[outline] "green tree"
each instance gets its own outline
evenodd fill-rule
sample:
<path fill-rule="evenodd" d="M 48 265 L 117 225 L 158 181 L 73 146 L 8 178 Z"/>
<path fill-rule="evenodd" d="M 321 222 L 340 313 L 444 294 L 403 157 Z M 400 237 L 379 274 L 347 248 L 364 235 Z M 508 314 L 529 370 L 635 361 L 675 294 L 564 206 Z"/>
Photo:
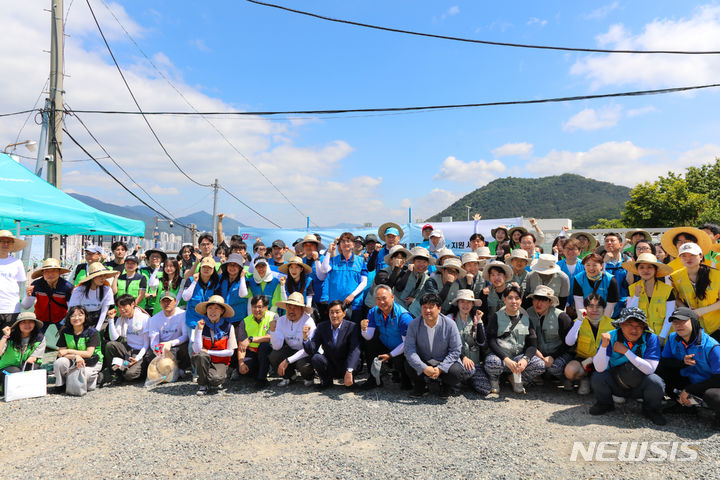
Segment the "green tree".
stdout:
<path fill-rule="evenodd" d="M 695 225 L 701 213 L 713 204 L 707 193 L 698 193 L 691 190 L 689 182 L 680 175 L 669 172 L 667 176 L 662 176 L 653 183 L 647 182 L 637 185 L 630 193 L 630 199 L 626 204 L 622 216 L 622 220 L 625 225 L 644 227 L 669 227 L 685 225 Z M 695 182 L 700 182 L 700 176 Z"/>
<path fill-rule="evenodd" d="M 591 229 L 615 229 L 626 228 L 625 225 L 621 219 L 611 219 L 599 218 L 598 223 L 589 227 Z"/>

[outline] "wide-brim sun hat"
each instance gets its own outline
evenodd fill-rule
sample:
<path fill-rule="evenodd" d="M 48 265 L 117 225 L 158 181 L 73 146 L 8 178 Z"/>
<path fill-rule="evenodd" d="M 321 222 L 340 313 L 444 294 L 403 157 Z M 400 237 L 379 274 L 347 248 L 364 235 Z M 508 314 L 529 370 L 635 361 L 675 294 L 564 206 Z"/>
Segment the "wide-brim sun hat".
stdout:
<path fill-rule="evenodd" d="M 14 236 L 11 231 L 7 230 L 0 230 L 0 238 L 9 238 L 13 240 L 13 245 L 10 250 L 10 252 L 16 252 L 24 249 L 27 244 L 25 241 Z"/>
<path fill-rule="evenodd" d="M 220 316 L 224 318 L 233 317 L 235 314 L 234 309 L 230 306 L 226 304 L 223 297 L 219 295 L 213 295 L 207 300 L 209 301 L 199 303 L 195 308 L 195 311 L 201 315 L 207 315 L 207 307 L 210 305 L 218 305 L 224 308 L 224 313 Z"/>
<path fill-rule="evenodd" d="M 302 241 L 298 243 L 303 246 L 304 246 L 305 243 L 313 243 L 317 245 L 318 250 L 324 250 L 326 249 L 325 245 L 320 242 L 314 234 L 307 234 L 302 240 Z"/>
<path fill-rule="evenodd" d="M 471 301 L 476 306 L 482 305 L 482 300 L 474 298 L 474 292 L 469 289 L 459 289 L 456 296 L 451 302 L 451 304 L 457 304 L 459 300 L 464 300 Z"/>
<path fill-rule="evenodd" d="M 92 262 L 87 268 L 87 276 L 78 283 L 80 284 L 85 283 L 97 277 L 103 276 L 104 277 L 116 277 L 120 275 L 119 271 L 110 270 L 105 267 L 102 263 L 98 262 Z"/>
<path fill-rule="evenodd" d="M 308 265 L 303 262 L 301 258 L 295 255 L 295 256 L 291 257 L 287 262 L 279 266 L 278 269 L 279 272 L 285 274 L 289 274 L 289 269 L 290 265 L 297 265 L 302 267 L 306 274 L 310 274 L 312 272 L 312 268 Z"/>
<path fill-rule="evenodd" d="M 506 237 L 507 238 L 509 238 L 509 232 L 506 226 L 502 225 L 495 228 L 491 229 L 491 235 L 494 239 L 496 237 L 496 233 L 500 230 L 501 230 L 505 231 Z"/>
<path fill-rule="evenodd" d="M 625 239 L 627 240 L 631 240 L 631 238 L 635 235 L 639 233 L 642 233 L 646 241 L 651 242 L 652 238 L 651 234 L 647 231 L 639 228 L 633 228 L 635 229 L 628 230 L 625 235 Z"/>
<path fill-rule="evenodd" d="M 60 271 L 60 275 L 62 275 L 70 272 L 72 270 L 62 267 L 60 263 L 57 259 L 53 258 L 48 258 L 43 261 L 42 265 L 31 274 L 31 279 L 35 279 L 41 277 L 44 270 L 56 269 Z"/>
<path fill-rule="evenodd" d="M 313 309 L 312 307 L 308 307 L 305 303 L 303 294 L 299 292 L 294 292 L 289 295 L 286 301 L 277 302 L 276 305 L 280 308 L 287 310 L 287 306 L 298 306 L 303 308 L 305 313 L 308 314 L 312 313 Z"/>
<path fill-rule="evenodd" d="M 540 254 L 538 258 L 531 265 L 531 270 L 543 275 L 551 275 L 560 272 L 561 268 L 557 265 L 555 256 L 550 254 Z"/>
<path fill-rule="evenodd" d="M 488 246 L 478 247 L 474 252 L 478 257 L 478 258 L 482 257 L 487 258 L 494 258 L 497 256 L 492 254 Z"/>
<path fill-rule="evenodd" d="M 147 373 L 147 380 L 154 381 L 170 378 L 177 366 L 174 355 L 169 351 L 164 351 L 162 356 L 157 356 L 149 363 Z"/>
<path fill-rule="evenodd" d="M 435 256 L 436 254 L 438 260 L 443 258 L 444 257 L 448 257 L 460 259 L 452 250 L 446 247 L 441 248 L 436 251 L 435 252 Z"/>
<path fill-rule="evenodd" d="M 559 305 L 559 300 L 555 293 L 553 289 L 548 286 L 544 285 L 539 285 L 535 287 L 535 290 L 530 294 L 526 297 L 531 299 L 537 297 L 545 298 L 550 299 L 553 306 Z"/>
<path fill-rule="evenodd" d="M 407 262 L 408 264 L 413 262 L 416 258 L 420 258 L 424 259 L 428 261 L 430 265 L 435 265 L 436 261 L 434 257 L 432 257 L 427 249 L 423 247 L 417 246 L 410 250 L 411 255 L 408 257 Z"/>
<path fill-rule="evenodd" d="M 43 327 L 43 322 L 36 317 L 35 313 L 31 312 L 21 312 L 11 326 L 11 329 L 15 329 L 23 321 L 30 320 L 34 321 L 36 327 L 39 329 Z"/>
<path fill-rule="evenodd" d="M 404 235 L 404 232 L 400 225 L 394 222 L 387 222 L 383 224 L 378 228 L 378 236 L 380 240 L 385 241 L 386 233 L 388 229 L 392 228 L 396 229 L 398 233 L 397 232 L 398 239 L 402 239 Z"/>
<path fill-rule="evenodd" d="M 499 268 L 504 272 L 506 281 L 507 282 L 511 281 L 513 277 L 513 271 L 511 267 L 503 262 L 499 261 L 490 261 L 484 266 L 482 275 L 484 280 L 489 281 L 489 272 L 491 268 Z"/>
<path fill-rule="evenodd" d="M 629 260 L 621 264 L 623 268 L 634 275 L 639 276 L 637 265 L 642 264 L 650 264 L 656 266 L 656 272 L 655 277 L 660 278 L 670 275 L 673 271 L 672 267 L 659 261 L 656 256 L 651 253 L 643 253 L 638 256 L 637 260 Z"/>
<path fill-rule="evenodd" d="M 664 232 L 661 238 L 661 245 L 665 252 L 673 257 L 678 257 L 678 250 L 674 243 L 674 238 L 682 233 L 691 235 L 696 238 L 696 242 L 702 250 L 703 254 L 706 254 L 712 248 L 712 241 L 707 233 L 697 228 L 687 226 L 675 227 Z"/>
<path fill-rule="evenodd" d="M 456 257 L 452 257 L 445 260 L 442 265 L 437 267 L 438 270 L 442 270 L 450 268 L 458 270 L 459 274 L 458 273 L 459 277 L 463 277 L 467 275 L 467 271 L 462 268 L 461 260 Z"/>
<path fill-rule="evenodd" d="M 401 245 L 396 245 L 391 248 L 388 254 L 384 256 L 384 261 L 386 265 L 390 265 L 392 258 L 396 255 L 400 253 L 404 253 L 406 258 L 406 263 L 408 259 L 412 254 L 411 252 Z"/>
<path fill-rule="evenodd" d="M 513 227 L 507 231 L 508 235 L 508 239 L 512 240 L 513 234 L 517 231 L 521 231 L 523 235 L 529 232 L 522 226 L 515 226 L 517 227 Z"/>
<path fill-rule="evenodd" d="M 151 254 L 153 253 L 157 253 L 161 255 L 162 259 L 162 263 L 166 262 L 168 255 L 163 251 L 159 249 L 153 248 L 154 249 L 149 249 L 144 252 L 144 255 L 147 260 L 149 260 Z"/>
<path fill-rule="evenodd" d="M 480 260 L 478 256 L 475 252 L 467 252 L 462 255 L 461 259 L 461 263 L 463 266 L 468 263 L 473 262 L 477 262 L 479 264 Z"/>
<path fill-rule="evenodd" d="M 584 237 L 588 239 L 589 241 L 589 246 L 588 244 L 589 251 L 594 251 L 598 244 L 597 239 L 591 234 L 587 232 L 579 231 L 581 232 L 576 232 L 572 234 L 571 234 L 570 238 L 577 239 L 580 237 Z"/>
<path fill-rule="evenodd" d="M 509 266 L 514 258 L 526 262 L 526 265 L 532 263 L 528 253 L 524 250 L 520 248 L 516 248 L 511 252 L 509 257 L 506 260 L 506 262 Z"/>

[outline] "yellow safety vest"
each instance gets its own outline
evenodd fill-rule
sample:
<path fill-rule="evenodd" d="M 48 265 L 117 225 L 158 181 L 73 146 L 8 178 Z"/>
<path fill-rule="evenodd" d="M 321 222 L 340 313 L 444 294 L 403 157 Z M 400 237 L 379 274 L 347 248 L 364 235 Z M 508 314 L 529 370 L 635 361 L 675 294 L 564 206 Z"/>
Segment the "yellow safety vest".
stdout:
<path fill-rule="evenodd" d="M 597 352 L 601 342 L 601 334 L 612 330 L 615 328 L 612 324 L 612 319 L 606 316 L 603 316 L 599 323 L 597 335 L 593 335 L 593 331 L 588 319 L 584 318 L 578 333 L 578 336 L 576 346 L 576 355 L 581 358 L 585 359 L 594 356 Z"/>
<path fill-rule="evenodd" d="M 673 290 L 671 286 L 658 279 L 655 284 L 651 298 L 648 299 L 645 289 L 643 280 L 634 283 L 629 286 L 629 293 L 633 298 L 637 286 L 641 285 L 641 290 L 638 307 L 645 312 L 650 329 L 657 335 L 661 333 L 667 313 L 666 305 L 669 297 Z M 663 338 L 660 342 L 664 343 Z"/>
<path fill-rule="evenodd" d="M 711 268 L 709 274 L 710 282 L 704 300 L 698 300 L 695 294 L 694 287 L 689 278 L 686 267 L 672 273 L 671 277 L 676 294 L 676 298 L 680 300 L 690 308 L 695 309 L 711 305 L 717 302 L 720 289 L 720 271 Z M 712 335 L 720 326 L 720 310 L 716 310 L 699 317 L 701 326 L 708 335 Z"/>
<path fill-rule="evenodd" d="M 252 314 L 243 319 L 247 336 L 250 337 L 261 337 L 267 335 L 269 328 L 269 323 L 275 318 L 275 313 L 269 310 L 265 314 L 262 320 L 258 323 Z M 248 345 L 255 350 L 259 347 L 259 343 L 253 342 Z"/>

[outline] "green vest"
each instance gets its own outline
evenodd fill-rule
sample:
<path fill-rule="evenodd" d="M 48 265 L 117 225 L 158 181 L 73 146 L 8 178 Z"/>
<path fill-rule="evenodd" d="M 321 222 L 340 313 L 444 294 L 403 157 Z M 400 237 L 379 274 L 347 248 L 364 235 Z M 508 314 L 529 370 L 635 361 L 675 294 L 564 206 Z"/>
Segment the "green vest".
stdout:
<path fill-rule="evenodd" d="M 247 337 L 261 337 L 267 335 L 269 328 L 269 323 L 275 318 L 275 313 L 269 310 L 265 314 L 262 320 L 258 323 L 252 314 L 243 319 Z M 253 348 L 258 348 L 260 343 L 253 342 L 248 345 Z"/>
<path fill-rule="evenodd" d="M 29 343 L 27 348 L 23 351 L 20 350 L 8 340 L 7 347 L 0 360 L 0 369 L 12 366 L 22 367 L 23 363 L 29 359 L 40 344 L 40 342 Z M 38 358 L 37 363 L 38 365 L 42 364 L 42 358 Z"/>
<path fill-rule="evenodd" d="M 541 353 L 546 356 L 555 353 L 564 343 L 564 339 L 560 336 L 558 316 L 564 311 L 551 307 L 546 314 L 541 327 L 540 324 L 540 318 L 533 308 L 528 310 L 528 314 L 538 337 L 538 347 Z"/>
<path fill-rule="evenodd" d="M 125 279 L 117 279 L 117 296 L 119 296 L 127 293 L 135 298 L 137 298 L 139 294 L 141 279 L 133 280 L 129 282 Z M 138 306 L 144 308 L 146 303 L 145 299 Z"/>
<path fill-rule="evenodd" d="M 80 270 L 74 280 L 74 285 L 77 286 L 87 275 L 87 263 L 86 263 L 84 268 Z"/>
<path fill-rule="evenodd" d="M 509 357 L 515 357 L 524 351 L 525 347 L 525 340 L 529 333 L 530 320 L 526 311 L 522 309 L 519 310 L 520 319 L 514 329 L 509 333 L 511 322 L 510 317 L 507 315 L 505 307 L 496 312 L 498 325 L 497 340 L 498 345 L 502 348 Z"/>
<path fill-rule="evenodd" d="M 80 337 L 76 345 L 73 334 L 64 333 L 66 344 L 68 349 L 73 350 L 84 351 L 87 349 L 86 344 L 86 337 Z M 98 362 L 101 363 L 103 362 L 103 357 L 101 345 L 96 346 L 93 355 L 98 357 Z"/>

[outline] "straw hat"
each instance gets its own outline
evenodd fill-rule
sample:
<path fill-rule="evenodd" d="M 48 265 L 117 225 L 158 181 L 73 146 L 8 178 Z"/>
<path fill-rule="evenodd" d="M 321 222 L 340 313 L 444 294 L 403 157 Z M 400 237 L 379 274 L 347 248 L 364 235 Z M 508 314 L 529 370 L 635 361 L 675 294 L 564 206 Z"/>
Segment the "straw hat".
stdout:
<path fill-rule="evenodd" d="M 504 226 L 499 226 L 495 228 L 491 229 L 491 235 L 494 239 L 496 237 L 496 233 L 500 230 L 503 230 L 505 233 L 507 238 L 508 236 L 509 238 L 508 232 L 509 234 L 507 227 L 503 225 Z"/>
<path fill-rule="evenodd" d="M 487 263 L 484 268 L 482 275 L 484 280 L 489 281 L 489 271 L 492 267 L 501 269 L 504 273 L 506 282 L 512 281 L 513 276 L 513 272 L 512 268 L 503 262 L 494 260 Z"/>
<path fill-rule="evenodd" d="M 379 227 L 378 231 L 378 235 L 381 240 L 385 242 L 386 231 L 391 228 L 395 228 L 398 232 L 398 239 L 402 239 L 404 235 L 404 231 L 397 223 L 391 222 L 386 222 Z"/>
<path fill-rule="evenodd" d="M 712 242 L 707 233 L 697 228 L 686 226 L 675 227 L 664 232 L 661 238 L 661 245 L 665 252 L 674 257 L 678 257 L 678 250 L 673 241 L 676 236 L 682 233 L 688 234 L 694 236 L 697 240 L 696 242 L 702 250 L 703 254 L 705 254 L 712 248 Z"/>
<path fill-rule="evenodd" d="M 309 265 L 305 264 L 301 258 L 297 256 L 292 256 L 287 262 L 277 268 L 279 272 L 285 274 L 289 274 L 289 269 L 290 265 L 297 265 L 302 267 L 306 274 L 310 274 L 312 272 L 312 268 Z"/>
<path fill-rule="evenodd" d="M 305 243 L 313 243 L 317 245 L 318 250 L 325 250 L 326 248 L 317 238 L 313 233 L 305 235 L 305 236 L 299 244 L 304 246 Z"/>
<path fill-rule="evenodd" d="M 157 356 L 149 363 L 147 373 L 147 380 L 152 381 L 163 380 L 167 381 L 172 375 L 177 366 L 174 355 L 169 351 L 165 351 L 162 356 Z"/>
<path fill-rule="evenodd" d="M 446 247 L 442 247 L 444 248 L 439 249 L 435 252 L 435 256 L 436 254 L 438 260 L 443 258 L 443 257 L 447 256 L 459 259 L 460 258 L 456 256 L 452 250 Z"/>
<path fill-rule="evenodd" d="M 33 312 L 21 312 L 18 316 L 14 323 L 12 324 L 11 329 L 16 328 L 21 322 L 26 320 L 30 320 L 34 321 L 35 325 L 39 329 L 43 327 L 43 322 L 39 320 Z"/>
<path fill-rule="evenodd" d="M 527 252 L 520 248 L 516 248 L 511 252 L 509 257 L 507 258 L 506 263 L 509 265 L 513 259 L 517 259 L 525 261 L 527 266 L 531 261 Z"/>
<path fill-rule="evenodd" d="M 521 226 L 517 226 L 512 228 L 508 231 L 508 238 L 511 239 L 512 239 L 514 232 L 519 231 L 521 231 L 523 235 L 529 232 L 523 227 Z"/>
<path fill-rule="evenodd" d="M 407 262 L 408 264 L 413 262 L 417 258 L 422 258 L 428 260 L 430 265 L 434 265 L 436 262 L 435 258 L 431 256 L 428 250 L 424 247 L 416 246 L 410 250 L 411 255 L 408 257 Z"/>
<path fill-rule="evenodd" d="M 598 243 L 596 239 L 592 234 L 585 232 L 580 231 L 582 232 L 576 232 L 572 234 L 571 234 L 570 238 L 577 239 L 579 238 L 577 237 L 584 237 L 588 239 L 589 243 L 588 247 L 590 251 L 592 251 L 596 249 Z"/>
<path fill-rule="evenodd" d="M 287 310 L 287 306 L 291 305 L 303 307 L 305 313 L 309 314 L 313 311 L 312 307 L 308 307 L 305 303 L 303 294 L 299 292 L 294 292 L 289 295 L 287 300 L 283 302 L 277 302 L 276 305 L 280 308 Z"/>
<path fill-rule="evenodd" d="M 207 307 L 210 305 L 218 305 L 224 308 L 224 313 L 220 316 L 224 318 L 233 317 L 235 313 L 232 307 L 226 304 L 223 297 L 219 295 L 212 295 L 208 301 L 199 303 L 195 308 L 196 312 L 202 315 L 207 315 Z"/>
<path fill-rule="evenodd" d="M 627 231 L 625 237 L 625 239 L 629 240 L 635 235 L 639 233 L 643 234 L 646 241 L 650 242 L 652 241 L 652 237 L 650 233 L 645 230 L 639 228 L 635 228 Z"/>
<path fill-rule="evenodd" d="M 42 276 L 42 272 L 45 270 L 56 269 L 60 270 L 60 275 L 62 275 L 70 272 L 70 269 L 62 267 L 60 263 L 57 259 L 53 258 L 49 258 L 44 260 L 40 268 L 36 269 L 31 275 L 31 279 L 35 279 Z"/>
<path fill-rule="evenodd" d="M 559 303 L 559 299 L 554 294 L 554 290 L 548 286 L 544 285 L 538 285 L 532 294 L 527 295 L 527 298 L 541 297 L 550 299 L 553 306 L 557 306 Z"/>
<path fill-rule="evenodd" d="M 408 258 L 413 254 L 411 252 L 401 245 L 396 245 L 392 247 L 387 255 L 385 255 L 384 260 L 385 264 L 390 265 L 392 258 L 396 255 L 400 253 L 405 253 L 406 260 Z"/>
<path fill-rule="evenodd" d="M 101 262 L 95 262 L 90 264 L 87 268 L 87 276 L 79 282 L 79 284 L 86 283 L 94 278 L 102 276 L 105 277 L 116 277 L 120 275 L 120 271 L 108 270 Z"/>
<path fill-rule="evenodd" d="M 673 271 L 672 267 L 657 260 L 656 256 L 651 253 L 643 253 L 638 256 L 637 260 L 630 260 L 622 263 L 622 267 L 629 272 L 639 277 L 639 273 L 637 269 L 637 265 L 642 264 L 650 264 L 656 266 L 656 278 L 664 277 L 670 275 Z"/>
<path fill-rule="evenodd" d="M 556 260 L 554 255 L 548 254 L 540 254 L 537 260 L 533 262 L 531 266 L 531 270 L 544 275 L 551 275 L 561 271 L 561 268 L 557 265 Z"/>
<path fill-rule="evenodd" d="M 452 301 L 451 304 L 456 304 L 460 300 L 465 300 L 473 302 L 476 307 L 482 305 L 482 300 L 474 298 L 474 292 L 469 289 L 459 289 L 456 296 Z"/>
<path fill-rule="evenodd" d="M 463 277 L 468 273 L 462 267 L 460 259 L 456 257 L 452 257 L 445 260 L 442 266 L 437 267 L 438 270 L 441 270 L 451 268 L 455 269 L 459 271 L 459 277 Z"/>
<path fill-rule="evenodd" d="M 492 254 L 490 250 L 486 245 L 475 250 L 476 255 L 479 257 L 491 258 L 495 258 L 497 256 Z"/>
<path fill-rule="evenodd" d="M 16 252 L 24 249 L 27 243 L 25 241 L 15 237 L 10 230 L 0 230 L 0 238 L 9 238 L 13 240 L 13 246 L 11 247 L 10 252 Z"/>
<path fill-rule="evenodd" d="M 150 255 L 153 253 L 157 253 L 161 255 L 163 264 L 167 259 L 167 254 L 163 251 L 159 249 L 149 249 L 144 252 L 144 254 L 145 258 L 149 260 Z"/>
<path fill-rule="evenodd" d="M 480 261 L 477 254 L 474 252 L 467 252 L 469 253 L 464 253 L 462 256 L 461 262 L 463 266 L 468 263 L 471 262 L 479 262 Z"/>

